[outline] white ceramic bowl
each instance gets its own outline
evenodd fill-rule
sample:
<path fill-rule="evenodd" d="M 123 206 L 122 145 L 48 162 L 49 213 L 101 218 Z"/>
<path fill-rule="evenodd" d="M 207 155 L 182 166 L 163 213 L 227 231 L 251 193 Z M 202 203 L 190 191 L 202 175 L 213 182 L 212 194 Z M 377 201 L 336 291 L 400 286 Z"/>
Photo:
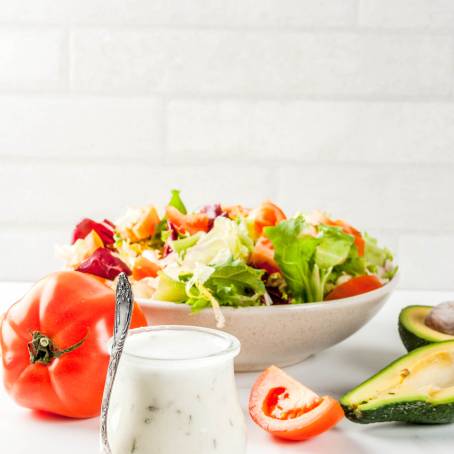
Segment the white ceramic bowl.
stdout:
<path fill-rule="evenodd" d="M 261 370 L 272 364 L 282 367 L 297 363 L 312 355 L 343 341 L 365 325 L 382 307 L 397 284 L 397 275 L 391 282 L 376 290 L 353 297 L 319 303 L 310 303 L 295 305 L 279 305 L 267 307 L 222 308 L 226 321 L 224 330 L 236 336 L 241 342 L 241 352 L 236 361 L 236 371 L 252 371 Z M 192 314 L 188 305 L 138 298 L 139 302 L 149 322 L 154 325 L 193 325 L 212 328 L 216 328 L 213 311 L 208 309 Z"/>

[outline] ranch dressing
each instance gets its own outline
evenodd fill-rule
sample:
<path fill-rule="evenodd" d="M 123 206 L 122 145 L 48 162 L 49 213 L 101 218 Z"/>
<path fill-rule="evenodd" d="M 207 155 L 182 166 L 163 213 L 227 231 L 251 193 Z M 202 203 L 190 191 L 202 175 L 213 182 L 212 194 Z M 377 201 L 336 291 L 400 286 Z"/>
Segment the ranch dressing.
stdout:
<path fill-rule="evenodd" d="M 246 447 L 246 439 L 243 415 L 239 405 L 234 378 L 233 359 L 239 352 L 239 343 L 237 339 L 223 332 L 201 328 L 181 326 L 145 327 L 130 331 L 119 366 L 111 397 L 108 425 L 109 440 L 113 454 L 244 454 Z"/>

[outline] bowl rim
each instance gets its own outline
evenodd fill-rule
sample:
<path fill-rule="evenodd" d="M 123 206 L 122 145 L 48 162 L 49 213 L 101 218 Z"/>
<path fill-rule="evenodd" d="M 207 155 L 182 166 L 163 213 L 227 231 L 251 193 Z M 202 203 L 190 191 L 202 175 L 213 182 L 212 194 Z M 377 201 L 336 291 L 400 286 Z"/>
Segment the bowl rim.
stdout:
<path fill-rule="evenodd" d="M 286 304 L 266 306 L 257 306 L 237 307 L 221 306 L 222 311 L 231 312 L 262 312 L 265 310 L 275 311 L 282 310 L 290 311 L 295 310 L 307 310 L 311 309 L 355 305 L 377 299 L 381 299 L 393 291 L 397 286 L 399 279 L 399 271 L 390 281 L 380 288 L 364 293 L 355 296 L 327 301 L 307 303 L 297 304 Z M 140 298 L 135 298 L 136 302 L 143 306 L 153 308 L 166 308 L 171 307 L 176 310 L 186 311 L 190 311 L 190 307 L 186 304 L 159 300 L 155 300 L 151 298 Z M 206 308 L 200 311 L 211 310 L 211 308 Z"/>

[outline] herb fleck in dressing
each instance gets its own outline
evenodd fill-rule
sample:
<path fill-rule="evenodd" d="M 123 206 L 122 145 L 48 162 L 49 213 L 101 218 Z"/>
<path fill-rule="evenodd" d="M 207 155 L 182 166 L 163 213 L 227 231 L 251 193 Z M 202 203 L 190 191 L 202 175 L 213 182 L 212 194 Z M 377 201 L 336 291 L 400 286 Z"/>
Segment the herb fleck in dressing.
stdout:
<path fill-rule="evenodd" d="M 185 327 L 167 327 L 133 331 L 125 346 L 125 353 L 121 361 L 111 397 L 111 407 L 108 425 L 110 442 L 113 454 L 174 454 L 179 451 L 188 454 L 244 454 L 246 447 L 244 419 L 238 401 L 233 372 L 233 358 L 239 350 L 229 351 L 231 341 L 230 336 L 204 329 Z"/>

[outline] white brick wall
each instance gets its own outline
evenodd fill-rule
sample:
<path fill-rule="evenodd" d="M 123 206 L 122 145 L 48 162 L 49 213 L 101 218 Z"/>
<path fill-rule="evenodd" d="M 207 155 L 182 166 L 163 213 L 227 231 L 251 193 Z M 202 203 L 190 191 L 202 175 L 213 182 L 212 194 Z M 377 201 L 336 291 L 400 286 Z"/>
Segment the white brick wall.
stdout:
<path fill-rule="evenodd" d="M 376 234 L 398 252 L 403 287 L 454 289 L 454 278 L 451 264 L 454 251 L 454 212 L 451 208 L 454 187 L 454 0 L 0 0 L 0 203 L 0 279 L 34 279 L 59 266 L 53 255 L 53 245 L 68 238 L 73 224 L 83 216 L 118 216 L 127 206 L 152 201 L 163 204 L 170 188 L 181 187 L 190 205 L 219 200 L 255 204 L 265 198 L 274 198 L 288 210 L 324 208 Z"/>
<path fill-rule="evenodd" d="M 124 157 L 156 160 L 163 156 L 163 104 L 159 100 L 143 97 L 131 98 L 60 95 L 56 96 L 0 96 L 0 156 L 24 156 L 38 158 L 93 158 L 116 159 Z"/>
<path fill-rule="evenodd" d="M 453 44 L 451 36 L 412 36 L 389 33 L 385 35 L 353 32 L 260 31 L 190 30 L 114 30 L 104 29 L 77 30 L 71 34 L 72 68 L 72 87 L 75 91 L 104 92 L 114 91 L 177 94 L 203 94 L 322 95 L 367 95 L 379 93 L 385 95 L 450 95 L 453 82 Z"/>
<path fill-rule="evenodd" d="M 454 27 L 454 2 L 451 0 L 361 0 L 360 4 L 359 21 L 360 25 L 375 27 L 405 28 L 409 28 L 413 29 L 417 28 L 439 30 L 448 30 L 452 31 Z"/>
<path fill-rule="evenodd" d="M 60 90 L 67 85 L 66 45 L 67 35 L 61 30 L 53 28 L 30 27 L 26 29 L 5 26 L 0 28 L 0 89 L 8 91 L 33 90 Z"/>
<path fill-rule="evenodd" d="M 454 162 L 454 104 L 442 102 L 366 102 L 344 101 L 340 102 L 300 100 L 270 101 L 230 100 L 183 100 L 173 101 L 168 104 L 168 152 L 171 156 L 201 159 L 215 152 L 217 157 L 244 157 L 247 152 L 248 159 L 266 159 L 272 161 L 278 153 L 280 160 L 302 162 L 320 161 L 327 162 L 366 162 L 371 163 L 386 162 L 390 163 L 411 162 Z"/>
<path fill-rule="evenodd" d="M 95 25 L 103 24 L 112 25 L 155 26 L 246 27 L 260 28 L 265 27 L 300 27 L 309 26 L 330 27 L 353 26 L 357 21 L 356 0 L 262 0 L 258 2 L 253 0 L 107 0 L 7 0 L 2 2 L 2 17 L 9 22 L 19 21 L 23 23 Z"/>

